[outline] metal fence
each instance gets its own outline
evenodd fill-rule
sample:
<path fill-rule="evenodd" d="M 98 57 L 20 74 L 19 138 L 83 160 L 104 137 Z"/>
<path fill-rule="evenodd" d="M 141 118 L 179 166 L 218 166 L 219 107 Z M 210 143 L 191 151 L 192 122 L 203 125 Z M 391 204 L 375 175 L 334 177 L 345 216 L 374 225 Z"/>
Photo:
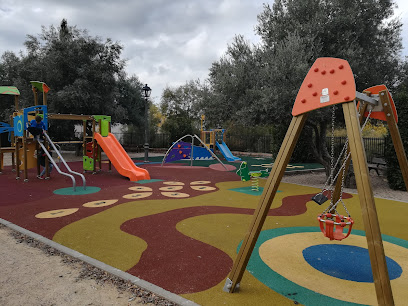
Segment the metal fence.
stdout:
<path fill-rule="evenodd" d="M 143 149 L 143 145 L 145 141 L 143 133 L 114 133 L 115 136 L 122 145 L 129 148 L 136 149 Z M 152 148 L 167 148 L 171 146 L 172 142 L 169 134 L 162 133 L 150 134 L 149 146 Z"/>
<path fill-rule="evenodd" d="M 274 144 L 273 138 L 274 139 L 273 135 L 265 135 L 247 134 L 242 135 L 226 134 L 226 142 L 230 150 L 235 151 L 246 152 L 267 153 L 271 153 L 273 142 Z"/>
<path fill-rule="evenodd" d="M 371 162 L 373 157 L 385 157 L 385 149 L 387 145 L 385 136 L 384 138 L 363 138 L 364 145 L 366 153 L 367 161 Z M 334 137 L 334 145 L 335 149 L 334 151 L 335 157 L 339 155 L 348 137 Z M 327 137 L 326 141 L 330 153 L 331 147 L 331 137 Z"/>
<path fill-rule="evenodd" d="M 226 142 L 231 151 L 262 153 L 271 153 L 274 146 L 274 136 L 270 134 L 258 135 L 260 134 L 244 134 L 236 135 L 226 133 Z M 368 161 L 371 161 L 373 157 L 384 157 L 386 145 L 386 138 L 363 138 L 365 148 Z M 122 145 L 129 148 L 138 149 L 143 149 L 144 139 L 144 134 L 128 133 L 114 133 Z M 163 133 L 149 135 L 150 139 L 149 144 L 151 148 L 161 148 L 166 149 L 170 147 L 174 139 L 170 139 L 170 135 Z M 334 137 L 335 152 L 335 156 L 339 155 L 346 141 L 347 137 Z M 327 137 L 326 140 L 329 153 L 331 149 L 331 137 Z"/>

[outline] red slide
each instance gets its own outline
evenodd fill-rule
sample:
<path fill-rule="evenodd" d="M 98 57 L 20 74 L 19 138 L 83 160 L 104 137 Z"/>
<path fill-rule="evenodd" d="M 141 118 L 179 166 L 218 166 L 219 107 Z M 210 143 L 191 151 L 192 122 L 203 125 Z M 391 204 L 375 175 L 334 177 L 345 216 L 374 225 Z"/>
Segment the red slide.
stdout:
<path fill-rule="evenodd" d="M 107 137 L 102 137 L 99 133 L 95 133 L 95 138 L 101 147 L 116 169 L 121 175 L 128 177 L 130 181 L 149 180 L 150 176 L 147 170 L 137 167 L 126 152 L 113 134 L 109 133 Z"/>

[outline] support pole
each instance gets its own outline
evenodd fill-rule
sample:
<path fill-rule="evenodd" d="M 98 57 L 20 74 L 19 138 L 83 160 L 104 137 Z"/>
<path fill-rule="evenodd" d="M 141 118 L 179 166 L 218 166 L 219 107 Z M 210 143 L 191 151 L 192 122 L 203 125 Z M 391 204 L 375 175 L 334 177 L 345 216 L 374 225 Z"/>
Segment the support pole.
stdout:
<path fill-rule="evenodd" d="M 266 183 L 257 208 L 254 213 L 253 218 L 239 252 L 223 290 L 232 293 L 238 287 L 251 255 L 274 198 L 281 180 L 283 176 L 298 139 L 307 118 L 307 114 L 302 114 L 293 118 L 287 132 L 275 161 L 273 167 Z"/>
<path fill-rule="evenodd" d="M 96 145 L 97 152 L 97 156 L 99 168 L 99 170 L 102 170 L 102 165 L 101 154 L 101 150 L 100 146 L 95 143 L 97 146 Z M 99 124 L 99 133 L 102 134 L 102 121 L 100 118 L 98 122 Z"/>
<path fill-rule="evenodd" d="M 24 168 L 24 182 L 26 182 L 28 181 L 28 177 L 27 160 L 27 140 L 25 130 L 22 138 L 23 144 L 23 152 L 22 156 L 24 156 L 23 166 Z"/>
<path fill-rule="evenodd" d="M 19 153 L 20 139 L 17 137 L 15 137 L 15 149 L 16 167 L 16 179 L 20 179 L 20 160 Z"/>
<path fill-rule="evenodd" d="M 14 98 L 15 102 L 14 100 L 15 104 L 15 111 L 19 111 L 19 96 L 16 95 Z"/>
<path fill-rule="evenodd" d="M 83 154 L 81 155 L 86 156 L 86 147 L 87 131 L 87 121 L 85 118 L 83 121 L 83 141 L 82 139 L 83 143 Z"/>
<path fill-rule="evenodd" d="M 355 176 L 362 214 L 370 258 L 374 281 L 375 288 L 379 305 L 394 305 L 394 303 L 385 256 L 377 214 L 369 175 L 360 126 L 357 114 L 356 107 L 354 102 L 343 103 L 343 108 L 351 155 L 355 172 Z"/>
<path fill-rule="evenodd" d="M 38 91 L 36 87 L 32 87 L 33 92 L 34 96 L 34 105 L 37 106 L 38 104 Z"/>
<path fill-rule="evenodd" d="M 97 154 L 96 156 L 97 144 L 95 139 L 96 127 L 96 122 L 95 118 L 92 122 L 92 150 L 93 148 L 92 157 L 94 162 L 93 163 L 93 173 L 96 173 L 96 160 Z"/>
<path fill-rule="evenodd" d="M 390 103 L 387 90 L 384 90 L 379 92 L 380 102 L 382 103 L 384 112 L 386 116 L 388 127 L 393 143 L 396 153 L 405 185 L 408 192 L 408 164 L 406 155 L 401 138 L 394 114 L 391 108 L 391 103 Z"/>
<path fill-rule="evenodd" d="M 145 99 L 145 134 L 144 153 L 144 163 L 148 163 L 149 161 L 148 157 L 149 151 L 149 143 L 150 139 L 149 126 L 149 102 L 147 96 Z"/>

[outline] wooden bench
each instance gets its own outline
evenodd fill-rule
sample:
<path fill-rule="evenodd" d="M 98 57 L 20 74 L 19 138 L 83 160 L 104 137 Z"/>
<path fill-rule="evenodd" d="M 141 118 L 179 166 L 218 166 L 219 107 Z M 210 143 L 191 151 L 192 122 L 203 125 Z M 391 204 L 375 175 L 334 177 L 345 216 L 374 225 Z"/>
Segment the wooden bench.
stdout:
<path fill-rule="evenodd" d="M 379 170 L 385 170 L 387 166 L 385 160 L 382 158 L 374 157 L 371 162 L 372 163 L 368 163 L 368 167 L 369 171 L 374 170 L 376 171 L 377 175 L 381 175 L 379 174 Z"/>

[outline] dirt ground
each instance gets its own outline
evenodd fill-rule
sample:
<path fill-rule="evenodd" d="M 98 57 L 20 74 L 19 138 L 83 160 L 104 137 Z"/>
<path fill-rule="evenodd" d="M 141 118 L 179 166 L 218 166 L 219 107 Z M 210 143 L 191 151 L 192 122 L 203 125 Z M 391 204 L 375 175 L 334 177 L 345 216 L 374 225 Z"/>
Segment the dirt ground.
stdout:
<path fill-rule="evenodd" d="M 109 276 L 105 272 L 71 258 L 29 238 L 0 225 L 0 305 L 136 305 L 148 303 L 152 305 L 174 305 L 163 299 L 114 277 Z M 371 174 L 374 196 L 408 202 L 408 193 L 399 191 L 392 191 L 388 187 L 385 177 Z M 322 187 L 325 181 L 324 173 L 316 172 L 297 175 L 287 175 L 283 178 L 283 182 L 293 183 L 317 187 Z M 356 193 L 356 189 L 344 189 L 350 193 Z M 68 158 L 66 160 L 75 160 L 75 157 Z"/>
<path fill-rule="evenodd" d="M 61 256 L 57 253 L 43 248 L 37 243 L 24 239 L 6 227 L 0 225 L 0 305 L 42 305 L 46 306 L 51 305 L 135 305 L 146 304 L 149 298 L 154 299 L 149 293 L 133 293 L 129 290 L 121 290 L 111 281 L 91 279 L 92 270 L 84 273 L 85 266 L 77 261 L 72 261 L 66 256 Z M 145 294 L 139 298 L 137 294 Z M 162 300 L 162 305 L 167 305 Z"/>

